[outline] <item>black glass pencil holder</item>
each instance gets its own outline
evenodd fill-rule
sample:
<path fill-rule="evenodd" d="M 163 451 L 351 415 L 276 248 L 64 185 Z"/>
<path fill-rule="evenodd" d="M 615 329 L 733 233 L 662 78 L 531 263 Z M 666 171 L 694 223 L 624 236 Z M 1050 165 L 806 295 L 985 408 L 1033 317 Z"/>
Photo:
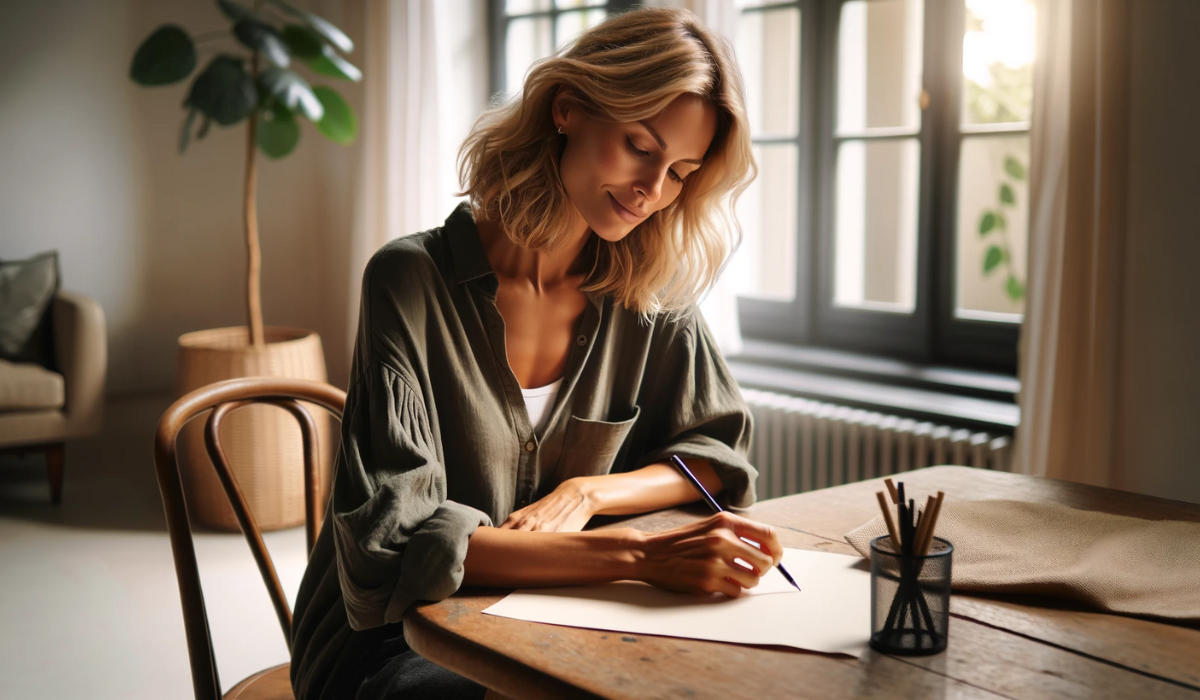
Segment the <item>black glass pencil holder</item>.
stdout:
<path fill-rule="evenodd" d="M 871 540 L 871 647 L 885 653 L 903 655 L 929 655 L 944 651 L 947 644 L 951 582 L 952 543 L 940 538 L 934 538 L 926 555 L 906 555 L 893 550 L 890 536 L 885 535 Z"/>

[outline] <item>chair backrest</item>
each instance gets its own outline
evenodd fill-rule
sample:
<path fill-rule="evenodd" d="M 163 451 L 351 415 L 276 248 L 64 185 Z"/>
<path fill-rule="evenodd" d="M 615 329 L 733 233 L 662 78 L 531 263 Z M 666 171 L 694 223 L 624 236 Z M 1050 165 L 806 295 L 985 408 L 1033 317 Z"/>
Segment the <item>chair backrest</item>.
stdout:
<path fill-rule="evenodd" d="M 219 444 L 219 429 L 222 419 L 231 412 L 252 403 L 266 403 L 276 405 L 290 412 L 299 422 L 304 443 L 307 546 L 310 554 L 315 542 L 322 516 L 318 495 L 317 432 L 312 418 L 298 400 L 322 406 L 340 419 L 344 409 L 345 393 L 330 385 L 316 381 L 265 377 L 249 377 L 218 382 L 198 389 L 180 398 L 165 411 L 158 424 L 155 437 L 154 462 L 165 511 L 182 604 L 195 696 L 199 700 L 221 700 L 220 686 L 187 509 L 176 459 L 176 438 L 185 424 L 202 412 L 212 409 L 205 428 L 205 442 L 211 460 L 250 547 L 273 602 L 289 649 L 291 645 L 291 611 L 258 527 Z"/>

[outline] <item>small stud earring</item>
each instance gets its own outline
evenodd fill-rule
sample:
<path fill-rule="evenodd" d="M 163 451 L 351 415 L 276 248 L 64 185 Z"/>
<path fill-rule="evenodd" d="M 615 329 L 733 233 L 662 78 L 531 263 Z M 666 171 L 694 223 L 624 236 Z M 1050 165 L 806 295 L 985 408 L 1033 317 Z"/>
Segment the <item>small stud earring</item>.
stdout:
<path fill-rule="evenodd" d="M 564 132 L 561 126 L 560 125 L 557 129 L 557 133 L 561 135 L 564 135 Z"/>

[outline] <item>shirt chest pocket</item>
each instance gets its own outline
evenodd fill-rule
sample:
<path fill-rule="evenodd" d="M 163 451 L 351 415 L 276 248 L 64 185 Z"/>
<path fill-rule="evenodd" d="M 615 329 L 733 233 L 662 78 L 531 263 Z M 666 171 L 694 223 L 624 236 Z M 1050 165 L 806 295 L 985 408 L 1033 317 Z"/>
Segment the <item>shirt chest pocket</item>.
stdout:
<path fill-rule="evenodd" d="M 632 416 L 624 421 L 615 422 L 583 419 L 571 415 L 564 436 L 563 446 L 558 465 L 558 478 L 560 482 L 575 477 L 608 474 L 621 455 L 627 439 L 640 413 L 640 407 L 634 406 Z"/>

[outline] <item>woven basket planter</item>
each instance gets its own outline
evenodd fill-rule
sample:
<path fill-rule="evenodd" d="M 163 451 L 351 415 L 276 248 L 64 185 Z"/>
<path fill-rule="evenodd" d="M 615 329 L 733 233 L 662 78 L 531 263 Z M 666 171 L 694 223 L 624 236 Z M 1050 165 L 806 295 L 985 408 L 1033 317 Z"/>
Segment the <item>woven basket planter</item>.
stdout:
<path fill-rule="evenodd" d="M 277 406 L 248 406 L 231 413 L 222 421 L 220 440 L 236 479 L 260 528 L 265 531 L 303 525 L 305 518 L 302 438 L 296 419 Z M 316 333 L 298 328 L 265 327 L 265 346 L 257 350 L 250 344 L 245 326 L 196 331 L 179 337 L 178 396 L 220 380 L 254 376 L 269 376 L 326 381 L 327 377 L 320 338 Z M 205 412 L 186 424 L 178 439 L 178 456 L 189 512 L 195 524 L 218 530 L 237 531 L 239 527 L 204 446 L 203 429 L 209 413 Z M 336 420 L 322 408 L 302 402 L 317 424 L 321 496 L 327 495 L 333 455 L 337 445 Z"/>

